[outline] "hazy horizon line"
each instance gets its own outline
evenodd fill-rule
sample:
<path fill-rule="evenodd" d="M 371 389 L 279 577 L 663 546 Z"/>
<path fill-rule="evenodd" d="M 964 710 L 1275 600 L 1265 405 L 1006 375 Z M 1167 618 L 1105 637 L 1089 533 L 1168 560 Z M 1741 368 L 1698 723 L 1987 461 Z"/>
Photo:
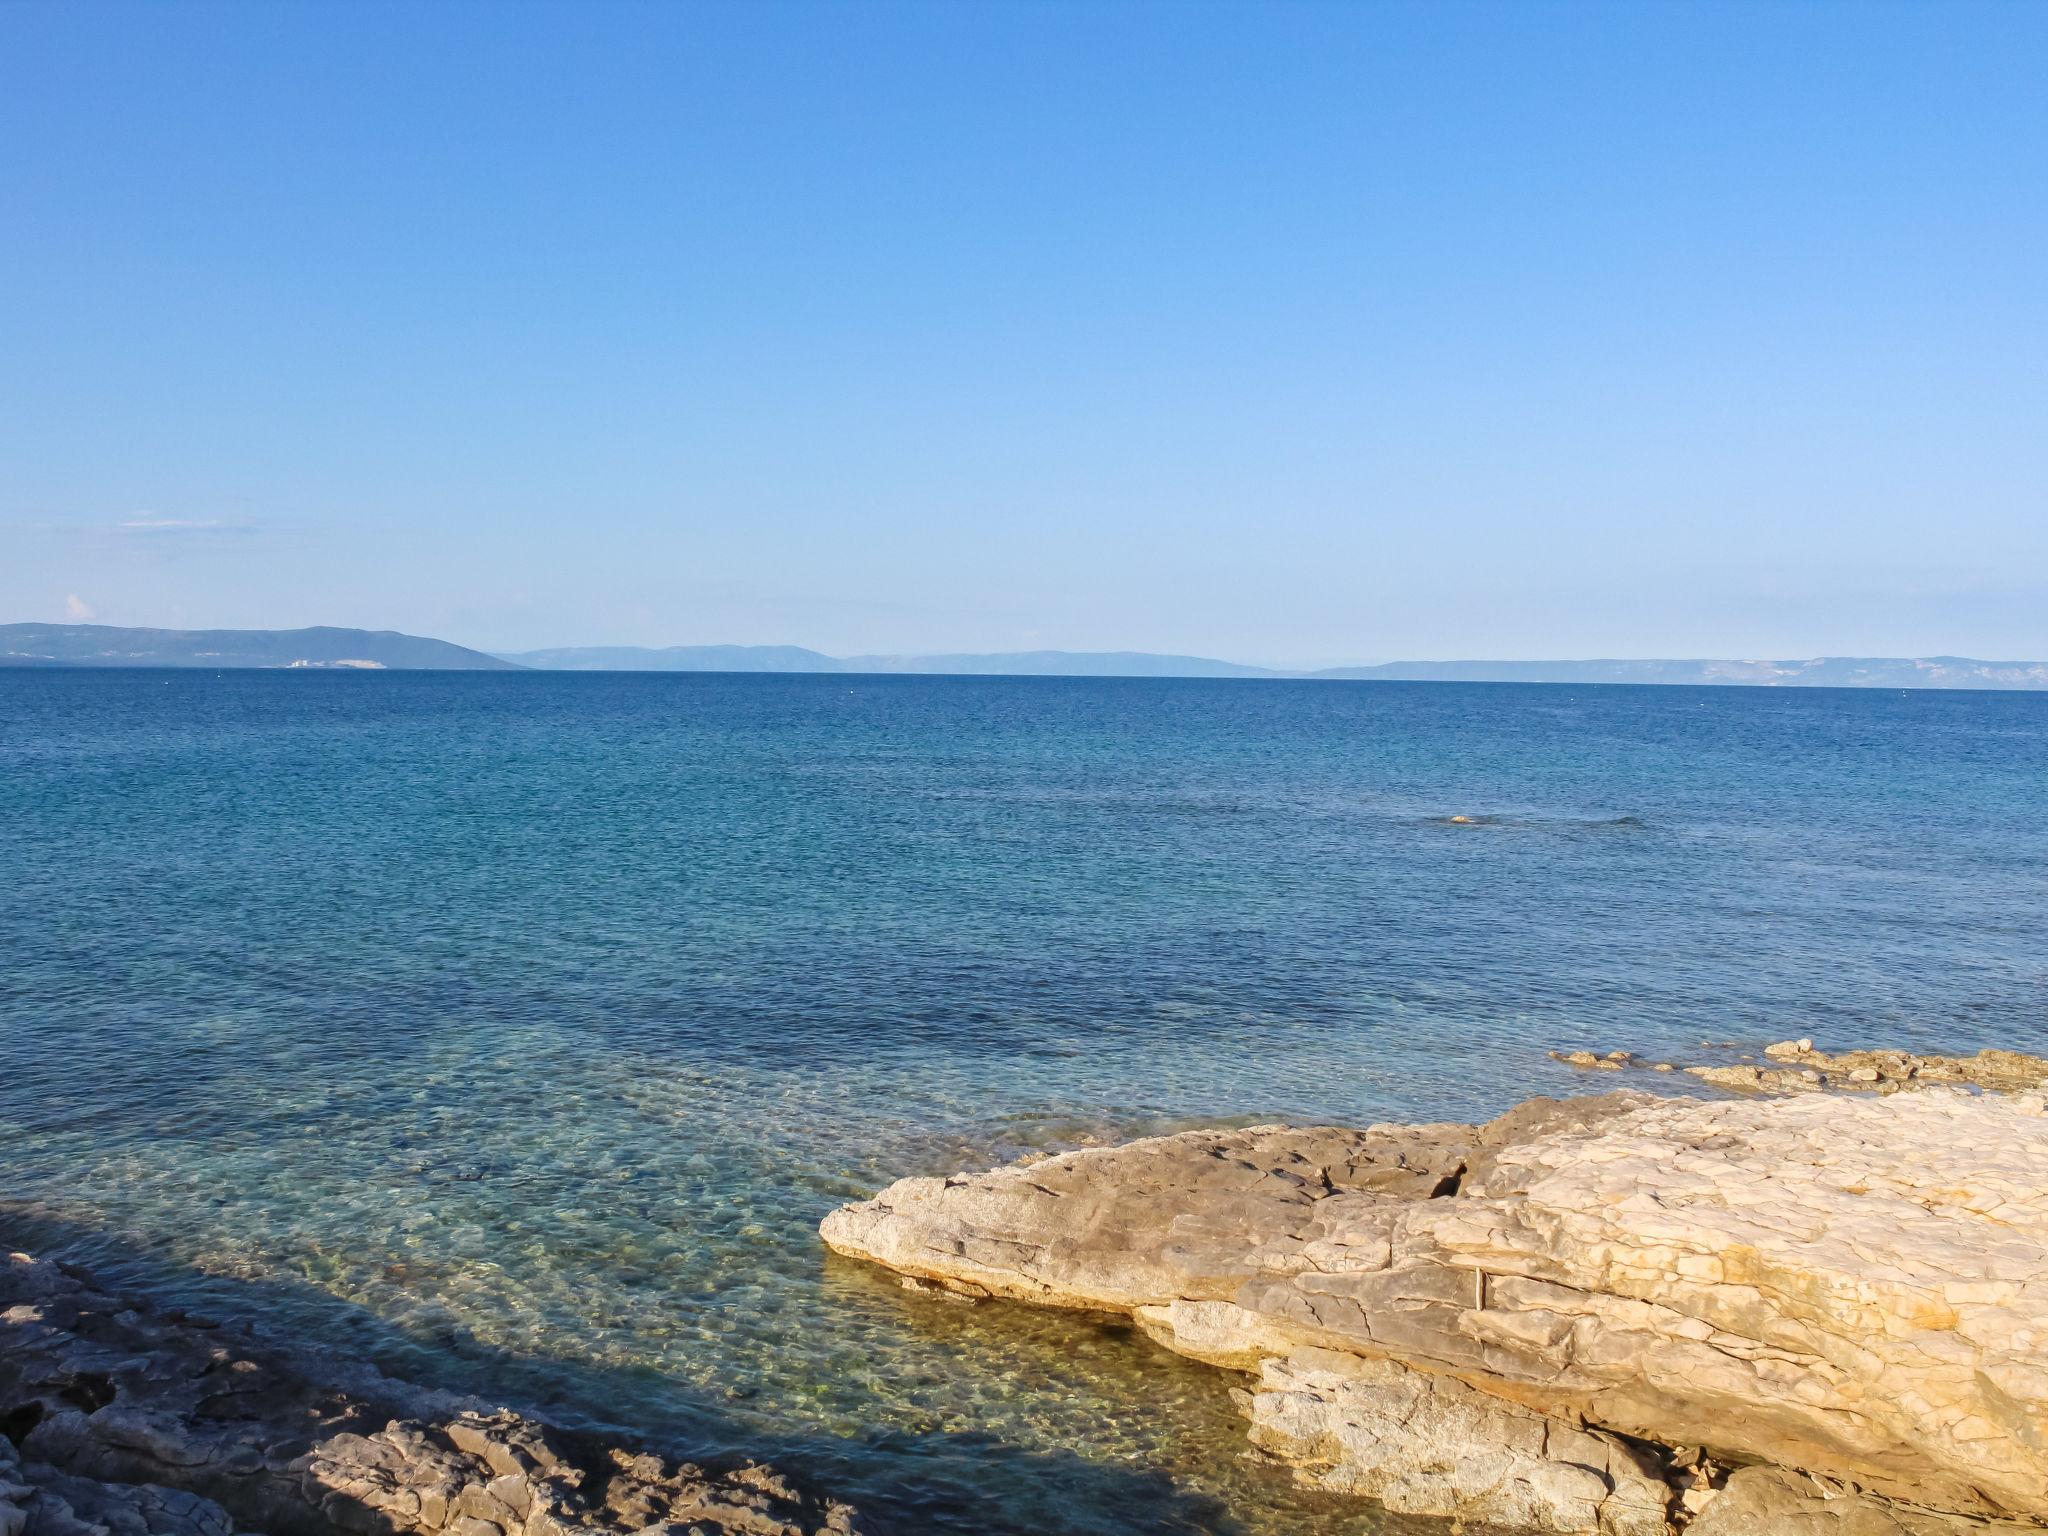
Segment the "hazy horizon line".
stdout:
<path fill-rule="evenodd" d="M 835 662 L 959 660 L 1034 656 L 1082 658 L 1126 657 L 1200 662 L 1286 674 L 1407 665 L 1568 665 L 1675 663 L 1749 664 L 1842 661 L 1959 661 L 1990 665 L 2038 666 L 2048 662 L 2048 645 L 2039 656 L 1979 656 L 1951 650 L 1782 650 L 1769 654 L 1734 650 L 1650 653 L 1443 654 L 1385 653 L 1373 657 L 1292 662 L 1247 661 L 1210 651 L 1158 650 L 1132 645 L 1085 647 L 1066 644 L 995 647 L 832 651 L 794 641 L 569 642 L 514 646 L 476 644 L 425 631 L 352 624 L 312 623 L 272 626 L 114 623 L 98 616 L 88 619 L 0 621 L 0 630 L 16 628 L 129 630 L 174 634 L 252 634 L 341 629 L 435 640 L 499 659 L 607 651 L 653 655 L 709 651 L 802 652 Z"/>

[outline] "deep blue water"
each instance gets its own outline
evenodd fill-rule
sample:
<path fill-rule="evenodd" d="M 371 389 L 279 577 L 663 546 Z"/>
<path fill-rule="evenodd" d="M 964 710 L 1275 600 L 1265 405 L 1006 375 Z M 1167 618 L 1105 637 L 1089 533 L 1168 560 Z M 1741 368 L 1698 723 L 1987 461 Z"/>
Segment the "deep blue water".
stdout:
<path fill-rule="evenodd" d="M 1085 1321 L 916 1299 L 815 1244 L 822 1212 L 899 1174 L 989 1163 L 1034 1148 L 1218 1119 L 1468 1118 L 1584 1083 L 1543 1055 L 1555 1044 L 1681 1053 L 1707 1041 L 2040 1047 L 2048 1030 L 2048 695 L 1687 688 L 807 676 L 0 671 L 0 1142 L 10 1234 L 227 1309 L 260 1310 L 409 1370 L 703 1451 L 742 1445 L 789 1456 L 912 1530 L 1086 1536 L 1142 1531 L 1353 1532 L 1381 1527 L 1245 1461 L 1223 1378 Z"/>

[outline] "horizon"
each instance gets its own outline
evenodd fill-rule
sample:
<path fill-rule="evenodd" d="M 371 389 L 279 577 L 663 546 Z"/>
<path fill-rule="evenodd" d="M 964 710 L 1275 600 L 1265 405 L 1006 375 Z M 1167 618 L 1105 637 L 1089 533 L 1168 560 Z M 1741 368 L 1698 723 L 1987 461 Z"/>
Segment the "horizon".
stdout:
<path fill-rule="evenodd" d="M 0 610 L 38 621 L 269 628 L 328 622 L 440 635 L 491 653 L 583 644 L 800 643 L 830 655 L 1140 648 L 1302 670 L 1372 658 L 2048 655 L 2047 292 L 2031 255 L 2048 236 L 2038 79 L 2048 59 L 2048 9 L 1981 2 L 1934 7 L 1093 5 L 285 6 L 90 4 L 1 8 L 0 189 L 22 234 L 0 245 L 9 339 L 0 367 Z"/>
<path fill-rule="evenodd" d="M 2008 678 L 2005 683 L 2030 689 L 2048 685 L 2048 663 L 2028 656 L 1992 657 L 1945 653 L 1890 657 L 1821 653 L 1802 656 L 1553 656 L 1522 658 L 1468 656 L 1355 659 L 1314 667 L 1277 667 L 1233 657 L 1141 649 L 1085 650 L 1056 646 L 997 652 L 938 651 L 836 654 L 793 643 L 684 642 L 666 645 L 554 645 L 515 650 L 489 650 L 465 646 L 441 636 L 422 635 L 402 630 L 373 630 L 358 626 L 313 625 L 247 630 L 205 625 L 190 628 L 106 625 L 93 621 L 0 621 L 0 636 L 12 628 L 70 630 L 91 629 L 122 633 L 157 633 L 171 635 L 240 635 L 278 637 L 325 632 L 369 638 L 419 641 L 471 651 L 481 658 L 545 670 L 588 671 L 616 670 L 602 666 L 567 666 L 562 660 L 610 652 L 621 657 L 695 656 L 700 664 L 668 671 L 802 671 L 800 666 L 725 669 L 701 664 L 705 654 L 735 652 L 793 653 L 831 663 L 963 663 L 1062 659 L 1083 662 L 1123 658 L 1135 662 L 1162 662 L 1220 666 L 1235 669 L 1236 675 L 1303 679 L 1339 673 L 1367 673 L 1410 667 L 1429 668 L 1496 667 L 1506 669 L 1545 667 L 1657 667 L 1680 666 L 1733 667 L 1814 667 L 1829 664 L 1905 664 L 1920 667 L 1956 662 L 1980 668 L 2026 668 L 2030 675 L 2025 683 Z M 1148 676 L 1171 677 L 1226 675 L 1163 671 L 1121 673 L 1104 671 L 1028 672 L 987 674 L 1002 676 L 1052 675 L 1073 677 Z M 907 671 L 929 675 L 953 672 L 975 676 L 976 667 L 884 667 L 881 672 Z M 1792 681 L 1792 674 L 1738 679 L 1725 673 L 1708 675 L 1710 681 Z M 1952 679 L 1918 684 L 1931 687 L 1966 686 Z M 1641 681 L 1684 682 L 1683 678 L 1647 677 Z M 6 652 L 0 650 L 0 666 L 8 665 Z M 1972 687 L 1985 686 L 1981 671 Z M 1546 681 L 1542 679 L 1505 678 L 1492 680 Z M 1598 681 L 1587 678 L 1549 681 Z M 1892 686 L 1891 679 L 1874 685 Z"/>

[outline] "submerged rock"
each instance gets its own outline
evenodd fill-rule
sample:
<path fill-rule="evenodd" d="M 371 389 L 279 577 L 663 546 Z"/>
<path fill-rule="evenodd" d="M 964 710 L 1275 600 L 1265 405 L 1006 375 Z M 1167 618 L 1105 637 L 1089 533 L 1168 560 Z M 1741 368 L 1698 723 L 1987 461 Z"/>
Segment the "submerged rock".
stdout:
<path fill-rule="evenodd" d="M 1831 1084 L 1818 1070 L 1762 1067 L 1746 1063 L 1714 1066 L 1691 1066 L 1681 1069 L 1686 1073 L 1716 1086 L 1740 1092 L 1783 1094 L 1815 1093 L 1825 1091 Z"/>
<path fill-rule="evenodd" d="M 1858 1050 L 1832 1054 L 1815 1049 L 1809 1038 L 1767 1045 L 1763 1055 L 1786 1069 L 1823 1074 L 1832 1086 L 1881 1090 L 1895 1086 L 1944 1084 L 1976 1087 L 2001 1092 L 2030 1092 L 2048 1086 L 2048 1058 L 2013 1051 L 1985 1049 L 1972 1056 L 1923 1055 L 1899 1050 Z"/>
<path fill-rule="evenodd" d="M 623 1449 L 590 1435 L 565 1432 L 505 1410 L 485 1410 L 310 1351 L 294 1351 L 106 1293 L 80 1272 L 14 1253 L 0 1267 L 0 1536 L 230 1536 L 237 1530 L 296 1536 L 608 1536 L 665 1528 L 711 1536 L 853 1536 L 860 1528 L 851 1508 L 803 1489 L 766 1465 L 711 1469 Z"/>
<path fill-rule="evenodd" d="M 965 1177 L 907 1180 L 824 1221 L 830 1246 L 958 1291 L 1129 1313 L 1157 1340 L 1201 1360 L 1257 1373 L 1250 1406 L 1256 1442 L 1315 1477 L 1411 1509 L 1565 1532 L 1654 1532 L 1666 1515 L 1642 1490 L 1670 1474 L 1632 1444 L 1697 1447 L 1719 1464 L 1777 1464 L 1953 1516 L 2048 1518 L 2048 1123 L 2037 1100 L 1936 1091 L 1883 1097 L 1692 1101 L 1624 1094 L 1586 1101 L 1534 1101 L 1491 1125 L 1195 1132 Z M 1664 1488 L 1673 1519 L 1720 1500 Z M 1495 1459 L 1447 1448 L 1493 1445 Z"/>

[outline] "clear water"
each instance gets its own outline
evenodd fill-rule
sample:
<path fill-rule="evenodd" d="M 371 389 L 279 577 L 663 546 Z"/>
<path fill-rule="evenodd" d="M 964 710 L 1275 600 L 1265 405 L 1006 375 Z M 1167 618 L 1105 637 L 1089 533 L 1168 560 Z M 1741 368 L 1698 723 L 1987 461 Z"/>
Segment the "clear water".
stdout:
<path fill-rule="evenodd" d="M 0 672 L 0 1158 L 6 1234 L 221 1310 L 259 1311 L 420 1377 L 474 1387 L 691 1451 L 741 1447 L 789 1458 L 910 1532 L 1080 1536 L 1152 1532 L 1341 1533 L 1420 1528 L 1305 1494 L 1247 1456 L 1224 1377 L 1086 1320 L 921 1299 L 819 1248 L 819 1216 L 890 1179 L 1158 1127 L 1220 1121 L 1480 1117 L 1530 1093 L 1586 1086 L 1542 1054 L 1552 1044 L 1683 1050 L 1704 1039 L 2040 1046 L 2048 1015 L 2048 696 L 1532 686 L 748 676 Z"/>

